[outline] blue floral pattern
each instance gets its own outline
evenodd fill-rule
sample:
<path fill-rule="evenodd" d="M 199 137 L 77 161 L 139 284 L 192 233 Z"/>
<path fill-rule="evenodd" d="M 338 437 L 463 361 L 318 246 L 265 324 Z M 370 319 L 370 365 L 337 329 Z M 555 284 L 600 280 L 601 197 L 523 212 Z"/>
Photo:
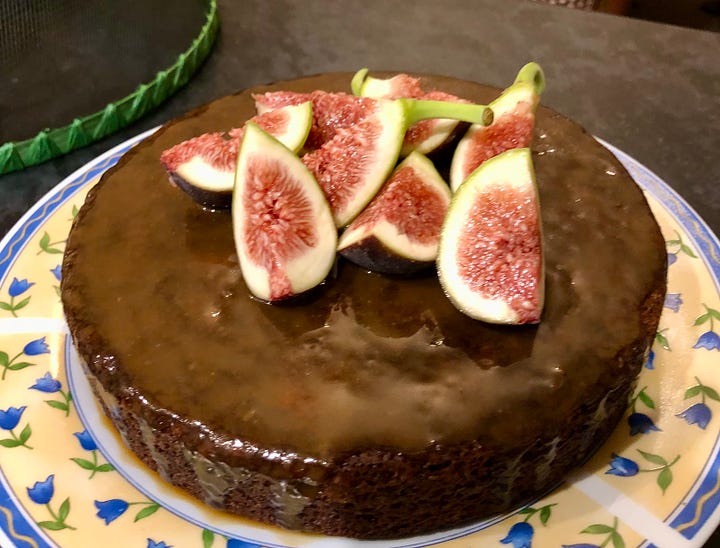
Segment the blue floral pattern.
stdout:
<path fill-rule="evenodd" d="M 526 522 L 519 522 L 512 525 L 506 536 L 499 541 L 503 544 L 510 544 L 514 548 L 531 548 L 534 531 L 533 526 Z"/>
<path fill-rule="evenodd" d="M 160 519 L 143 520 L 159 511 L 159 505 L 124 482 L 120 474 L 99 474 L 113 470 L 90 433 L 80 421 L 77 413 L 70 413 L 74 403 L 70 391 L 71 385 L 58 365 L 63 357 L 54 355 L 45 369 L 40 356 L 56 351 L 42 332 L 26 337 L 15 333 L 0 343 L 0 387 L 0 445 L 3 457 L 22 460 L 39 456 L 44 440 L 39 425 L 34 436 L 29 421 L 38 426 L 40 412 L 54 420 L 53 441 L 64 442 L 63 464 L 56 468 L 34 467 L 29 480 L 14 486 L 33 521 L 48 532 L 64 530 L 63 535 L 71 535 L 75 525 L 109 531 L 103 541 L 110 544 L 131 527 L 135 547 L 168 548 L 187 545 L 208 548 L 257 548 L 261 545 L 196 526 L 189 536 L 178 536 L 166 528 L 156 527 Z M 664 302 L 663 321 L 643 370 L 641 380 L 619 433 L 623 441 L 606 461 L 598 472 L 615 485 L 635 485 L 645 476 L 656 482 L 667 498 L 677 496 L 679 489 L 671 489 L 673 465 L 681 458 L 663 442 L 669 431 L 681 430 L 691 439 L 696 436 L 717 436 L 719 425 L 714 419 L 717 377 L 705 364 L 720 347 L 720 333 L 714 330 L 714 321 L 720 319 L 714 293 L 710 296 L 679 285 L 677 274 L 699 262 L 691 243 L 700 251 L 706 243 L 691 242 L 678 232 L 666 241 L 668 263 L 671 267 L 670 286 Z M 22 313 L 35 315 L 51 288 L 59 295 L 62 274 L 59 260 L 65 234 L 50 224 L 27 239 L 33 268 L 28 268 L 23 260 L 0 274 L 0 315 L 6 323 Z M 531 548 L 533 544 L 545 545 L 543 526 L 552 512 L 549 507 L 528 508 L 493 525 L 495 544 Z M 592 523 L 581 531 L 566 533 L 561 544 L 555 537 L 551 545 L 573 548 L 624 546 L 617 518 L 610 524 L 611 516 L 603 523 Z M 677 364 L 680 355 L 693 347 L 693 361 L 687 364 L 689 379 L 696 375 L 693 386 L 682 386 L 677 394 L 685 390 L 684 403 L 669 410 L 657 379 Z M 109 485 L 118 477 L 119 492 L 93 491 L 95 485 Z M 77 492 L 63 493 L 70 474 L 78 481 Z M 706 512 L 710 508 L 695 500 L 686 506 Z M 652 444 L 652 453 L 636 449 L 644 443 Z M 689 342 L 684 332 L 691 327 L 696 327 Z M 46 405 L 63 412 L 47 411 Z M 566 499 L 559 498 L 564 512 Z M 683 454 L 682 463 L 691 460 Z M 676 355 L 662 353 L 674 350 Z M 694 523 L 704 521 L 696 516 Z M 73 217 L 78 209 L 73 205 Z"/>
<path fill-rule="evenodd" d="M 510 545 L 514 548 L 531 548 L 532 544 L 532 540 L 535 533 L 533 526 L 529 522 L 530 519 L 537 515 L 542 525 L 546 526 L 552 515 L 552 508 L 557 504 L 549 504 L 538 508 L 530 507 L 524 508 L 517 513 L 525 516 L 524 520 L 513 524 L 510 528 L 505 537 L 500 540 L 500 543 Z"/>
<path fill-rule="evenodd" d="M 676 416 L 684 420 L 690 425 L 696 425 L 704 431 L 712 419 L 712 412 L 710 408 L 706 403 L 706 398 L 715 401 L 720 401 L 720 396 L 716 390 L 703 384 L 699 378 L 695 377 L 696 384 L 685 391 L 684 398 L 685 400 L 700 396 L 701 401 L 692 405 L 679 413 Z"/>
<path fill-rule="evenodd" d="M 244 541 L 237 539 L 228 539 L 226 543 L 226 548 L 262 548 L 261 545 Z"/>
<path fill-rule="evenodd" d="M 629 477 L 637 475 L 639 471 L 639 467 L 637 463 L 632 460 L 613 453 L 610 463 L 610 468 L 605 473 L 622 477 Z"/>
<path fill-rule="evenodd" d="M 627 420 L 630 430 L 630 435 L 633 436 L 639 434 L 647 434 L 654 431 L 660 431 L 660 428 L 656 426 L 652 418 L 646 414 L 636 411 L 637 402 L 641 402 L 650 409 L 654 411 L 655 407 L 653 399 L 646 393 L 647 387 L 643 387 L 631 400 L 630 406 L 632 411 Z"/>
<path fill-rule="evenodd" d="M 59 282 L 61 282 L 61 265 L 59 264 L 52 269 L 50 271 L 55 279 L 59 283 L 52 285 L 58 298 L 61 296 L 61 290 Z"/>
<path fill-rule="evenodd" d="M 98 449 L 95 442 L 87 430 L 80 432 L 75 432 L 74 435 L 79 442 L 82 449 L 89 452 L 92 460 L 76 457 L 70 459 L 84 469 L 90 471 L 89 479 L 91 479 L 98 473 L 114 471 L 115 469 L 113 465 L 109 463 L 98 463 Z"/>
<path fill-rule="evenodd" d="M 63 399 L 59 400 L 44 400 L 46 404 L 53 408 L 64 412 L 65 416 L 69 415 L 71 407 L 72 396 L 70 392 L 62 390 L 62 383 L 58 380 L 52 377 L 49 372 L 46 372 L 43 377 L 36 379 L 35 383 L 29 389 L 39 391 L 48 394 L 57 394 Z"/>
<path fill-rule="evenodd" d="M 705 305 L 703 305 L 705 308 L 705 313 L 697 317 L 694 324 L 696 326 L 708 324 L 709 328 L 708 330 L 700 335 L 692 348 L 696 349 L 717 350 L 720 351 L 720 336 L 714 330 L 714 320 L 720 320 L 720 312 Z"/>
<path fill-rule="evenodd" d="M 7 373 L 11 371 L 19 371 L 37 364 L 27 361 L 16 361 L 24 355 L 30 357 L 50 353 L 49 348 L 45 341 L 45 337 L 40 338 L 33 340 L 27 343 L 22 350 L 10 358 L 8 353 L 4 351 L 0 351 L 0 367 L 2 367 L 2 373 L 0 376 L 0 380 L 5 380 Z"/>
<path fill-rule="evenodd" d="M 668 248 L 667 259 L 668 266 L 670 266 L 677 262 L 680 254 L 692 258 L 697 258 L 697 256 L 690 247 L 686 244 L 678 231 L 675 231 L 675 238 L 666 240 L 666 247 Z"/>
<path fill-rule="evenodd" d="M 120 517 L 128 510 L 130 506 L 139 505 L 143 508 L 136 514 L 134 520 L 135 522 L 148 517 L 155 513 L 161 507 L 157 503 L 150 501 L 130 502 L 117 498 L 104 501 L 95 500 L 94 504 L 97 510 L 96 516 L 105 521 L 105 524 L 108 525 Z"/>
<path fill-rule="evenodd" d="M 68 517 L 71 509 L 69 496 L 60 505 L 57 511 L 53 511 L 50 503 L 55 494 L 54 489 L 54 474 L 50 474 L 45 480 L 36 482 L 33 486 L 27 488 L 28 495 L 31 501 L 40 505 L 44 505 L 53 519 L 38 522 L 39 526 L 52 531 L 56 531 L 64 529 L 69 529 L 74 530 L 74 527 L 65 523 Z"/>
<path fill-rule="evenodd" d="M 655 358 L 656 356 L 654 350 L 651 349 L 648 355 L 648 357 L 645 364 L 645 368 L 651 370 L 655 369 L 654 361 L 655 363 Z"/>
<path fill-rule="evenodd" d="M 17 311 L 26 307 L 29 303 L 31 299 L 31 296 L 27 296 L 16 303 L 16 298 L 21 296 L 29 290 L 34 284 L 34 282 L 29 282 L 28 279 L 18 279 L 16 276 L 12 281 L 7 290 L 9 298 L 9 301 L 0 301 L 0 310 L 9 311 L 13 317 L 17 317 Z"/>
<path fill-rule="evenodd" d="M 680 293 L 667 293 L 665 297 L 664 303 L 664 307 L 676 313 L 678 313 L 683 302 L 682 297 Z"/>
<path fill-rule="evenodd" d="M 673 478 L 672 467 L 681 459 L 679 454 L 671 461 L 667 461 L 664 457 L 637 449 L 638 452 L 646 461 L 654 466 L 650 468 L 640 468 L 639 464 L 633 460 L 614 453 L 613 454 L 606 474 L 614 475 L 620 477 L 632 477 L 637 475 L 642 472 L 657 473 L 656 483 L 664 494 L 672 482 Z"/>
<path fill-rule="evenodd" d="M 20 434 L 16 434 L 14 430 L 18 425 L 27 406 L 18 407 L 10 407 L 4 410 L 0 410 L 0 428 L 9 432 L 12 438 L 0 439 L 0 447 L 11 448 L 24 447 L 28 449 L 34 449 L 27 444 L 32 434 L 32 429 L 28 423 L 21 431 Z"/>

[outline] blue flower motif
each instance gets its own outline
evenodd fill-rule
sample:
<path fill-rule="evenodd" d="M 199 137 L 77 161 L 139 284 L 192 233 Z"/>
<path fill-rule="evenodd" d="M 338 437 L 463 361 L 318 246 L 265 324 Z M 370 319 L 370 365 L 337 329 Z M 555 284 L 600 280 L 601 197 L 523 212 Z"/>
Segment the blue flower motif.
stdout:
<path fill-rule="evenodd" d="M 44 482 L 36 482 L 32 488 L 27 488 L 27 492 L 30 499 L 34 502 L 41 505 L 48 504 L 54 495 L 54 474 L 50 474 Z"/>
<path fill-rule="evenodd" d="M 163 541 L 156 542 L 152 539 L 148 538 L 147 548 L 172 548 L 172 546 L 167 544 Z"/>
<path fill-rule="evenodd" d="M 689 425 L 696 424 L 702 429 L 706 428 L 712 417 L 712 413 L 709 407 L 704 403 L 697 403 L 678 414 L 676 416 L 685 420 Z"/>
<path fill-rule="evenodd" d="M 37 382 L 28 389 L 34 389 L 46 393 L 55 393 L 60 390 L 62 385 L 61 382 L 51 376 L 49 372 L 46 372 L 44 376 L 35 380 Z"/>
<path fill-rule="evenodd" d="M 75 432 L 74 434 L 78 440 L 82 448 L 87 451 L 93 451 L 97 449 L 97 445 L 89 433 L 85 430 L 82 432 Z"/>
<path fill-rule="evenodd" d="M 23 406 L 19 408 L 14 407 L 10 407 L 5 410 L 0 410 L 0 428 L 8 431 L 13 429 L 17 426 L 26 407 L 27 406 Z"/>
<path fill-rule="evenodd" d="M 645 364 L 645 368 L 652 370 L 654 369 L 654 365 L 655 353 L 653 350 L 650 350 L 647 360 Z"/>
<path fill-rule="evenodd" d="M 54 268 L 49 271 L 53 274 L 57 281 L 61 281 L 61 265 L 59 264 Z"/>
<path fill-rule="evenodd" d="M 639 468 L 638 464 L 630 459 L 623 457 L 613 453 L 611 462 L 610 463 L 610 469 L 605 473 L 622 477 L 630 477 L 635 475 L 639 472 Z"/>
<path fill-rule="evenodd" d="M 680 293 L 667 293 L 665 299 L 664 303 L 664 307 L 669 309 L 677 313 L 680 307 L 683 303 Z"/>
<path fill-rule="evenodd" d="M 699 338 L 693 347 L 695 349 L 704 348 L 708 350 L 720 350 L 720 336 L 716 333 L 712 331 L 704 332 Z"/>
<path fill-rule="evenodd" d="M 106 501 L 101 501 L 95 500 L 94 504 L 98 511 L 96 515 L 100 518 L 104 520 L 107 525 L 122 515 L 129 507 L 129 503 L 121 499 L 111 499 Z"/>
<path fill-rule="evenodd" d="M 532 525 L 526 522 L 518 522 L 511 527 L 506 537 L 499 541 L 503 544 L 512 544 L 513 548 L 531 548 L 531 543 L 534 532 Z"/>
<path fill-rule="evenodd" d="M 669 266 L 673 264 L 677 261 L 677 253 L 667 253 L 667 265 Z"/>
<path fill-rule="evenodd" d="M 8 293 L 12 298 L 19 296 L 25 292 L 34 285 L 34 282 L 28 282 L 28 279 L 19 280 L 15 277 L 11 283 L 8 289 Z"/>
<path fill-rule="evenodd" d="M 638 434 L 646 434 L 652 431 L 662 431 L 654 423 L 652 419 L 647 414 L 636 412 L 628 416 L 628 423 L 630 427 L 630 435 L 632 436 Z"/>
<path fill-rule="evenodd" d="M 250 543 L 236 539 L 228 539 L 226 544 L 226 548 L 261 548 L 261 546 L 253 543 Z"/>
<path fill-rule="evenodd" d="M 25 355 L 32 356 L 48 353 L 50 353 L 49 347 L 45 341 L 45 337 L 43 337 L 38 339 L 31 341 L 24 346 L 23 352 Z"/>

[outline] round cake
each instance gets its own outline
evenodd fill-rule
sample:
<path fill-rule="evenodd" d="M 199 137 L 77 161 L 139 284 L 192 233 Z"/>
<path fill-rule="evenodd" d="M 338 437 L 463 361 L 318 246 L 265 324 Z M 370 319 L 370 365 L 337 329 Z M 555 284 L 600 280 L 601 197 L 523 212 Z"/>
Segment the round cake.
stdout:
<path fill-rule="evenodd" d="M 550 490 L 597 449 L 621 419 L 655 335 L 665 293 L 666 257 L 664 241 L 643 194 L 614 156 L 575 123 L 546 107 L 538 107 L 532 151 L 541 205 L 546 289 L 542 319 L 537 325 L 502 326 L 483 323 L 461 314 L 442 291 L 434 269 L 407 278 L 369 272 L 341 259 L 321 287 L 289 302 L 271 305 L 252 298 L 244 283 L 236 257 L 230 212 L 205 209 L 171 183 L 159 159 L 163 150 L 202 133 L 238 127 L 255 113 L 252 94 L 273 90 L 349 92 L 350 74 L 330 74 L 262 86 L 215 101 L 168 124 L 126 154 L 90 192 L 73 225 L 63 263 L 62 300 L 72 337 L 92 386 L 108 416 L 132 451 L 163 478 L 213 507 L 286 528 L 361 538 L 383 538 L 413 535 L 456 526 L 507 511 Z M 493 100 L 500 90 L 452 78 L 422 76 L 427 85 L 482 104 Z"/>

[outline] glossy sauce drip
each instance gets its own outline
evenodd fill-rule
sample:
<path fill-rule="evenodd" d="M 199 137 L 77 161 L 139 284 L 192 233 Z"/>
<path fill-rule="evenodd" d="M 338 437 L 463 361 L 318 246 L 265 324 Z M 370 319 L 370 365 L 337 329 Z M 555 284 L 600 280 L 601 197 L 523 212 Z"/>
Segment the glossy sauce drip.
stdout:
<path fill-rule="evenodd" d="M 664 246 L 641 192 L 610 155 L 574 124 L 541 108 L 534 148 L 546 253 L 546 303 L 541 324 L 533 327 L 497 327 L 472 320 L 457 311 L 443 293 L 433 271 L 407 280 L 367 272 L 341 261 L 326 284 L 291 303 L 270 306 L 252 299 L 243 283 L 234 250 L 230 213 L 204 210 L 169 182 L 158 160 L 161 150 L 200 132 L 221 130 L 228 116 L 251 116 L 253 102 L 247 93 L 217 102 L 161 133 L 152 143 L 129 155 L 102 181 L 91 208 L 84 211 L 70 239 L 75 259 L 67 284 L 75 289 L 68 304 L 81 303 L 85 319 L 96 327 L 121 371 L 103 382 L 133 385 L 152 405 L 202 424 L 229 440 L 235 439 L 322 459 L 340 452 L 378 446 L 415 451 L 433 442 L 448 443 L 472 439 L 491 445 L 526 443 L 547 425 L 556 424 L 580 405 L 587 390 L 607 384 L 608 362 L 639 334 L 638 308 L 664 268 Z M 438 79 L 430 85 L 485 103 L 496 93 L 487 87 Z M 318 78 L 301 82 L 300 87 L 330 89 L 345 82 Z"/>

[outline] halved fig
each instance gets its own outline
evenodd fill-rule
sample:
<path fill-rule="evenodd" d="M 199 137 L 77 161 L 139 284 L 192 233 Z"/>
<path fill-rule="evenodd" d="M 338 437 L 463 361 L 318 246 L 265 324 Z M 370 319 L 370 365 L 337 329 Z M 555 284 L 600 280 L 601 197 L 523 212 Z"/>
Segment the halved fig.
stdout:
<path fill-rule="evenodd" d="M 356 74 L 352 82 L 353 93 L 358 96 L 389 99 L 408 98 L 434 100 L 465 103 L 469 101 L 439 90 L 424 91 L 420 79 L 404 73 L 397 74 L 389 79 L 381 79 L 367 76 L 367 70 L 363 69 Z M 417 151 L 423 154 L 430 154 L 442 148 L 449 143 L 454 141 L 458 127 L 463 125 L 458 121 L 453 119 L 426 119 L 418 122 L 409 127 L 405 135 L 401 151 L 401 156 L 406 156 L 413 151 Z"/>
<path fill-rule="evenodd" d="M 544 300 L 544 271 L 541 224 L 538 195 L 530 149 L 522 148 L 504 152 L 485 162 L 470 175 L 453 196 L 441 233 L 437 266 L 440 283 L 448 296 L 458 309 L 472 318 L 492 323 L 519 324 L 539 322 Z"/>
<path fill-rule="evenodd" d="M 514 83 L 489 105 L 494 113 L 494 122 L 488 126 L 472 125 L 459 142 L 454 153 L 450 170 L 450 186 L 454 192 L 470 174 L 475 169 L 485 161 L 507 150 L 529 147 L 532 139 L 535 120 L 535 111 L 545 84 L 544 74 L 537 63 L 528 63 L 518 73 Z"/>
<path fill-rule="evenodd" d="M 451 197 L 451 192 L 431 161 L 418 152 L 412 152 L 394 171 L 377 195 L 363 211 L 347 228 L 340 238 L 338 244 L 339 253 L 356 264 L 373 271 L 395 274 L 409 274 L 433 264 L 437 256 L 440 232 Z"/>
<path fill-rule="evenodd" d="M 404 110 L 401 104 L 393 101 L 374 101 L 372 112 L 354 125 L 337 130 L 335 136 L 319 148 L 304 155 L 302 160 L 316 178 L 328 201 L 337 227 L 342 227 L 355 218 L 376 193 L 396 163 L 399 153 L 405 126 Z"/>
<path fill-rule="evenodd" d="M 225 133 L 207 133 L 180 143 L 162 153 L 160 158 L 172 181 L 202 205 L 214 209 L 224 209 L 230 207 L 238 152 L 244 131 L 242 127 L 232 129 Z M 312 104 L 307 101 L 296 105 L 292 105 L 256 116 L 249 120 L 274 136 L 291 150 L 298 151 L 303 145 L 310 130 L 312 119 Z"/>
<path fill-rule="evenodd" d="M 360 122 L 374 107 L 373 99 L 366 99 L 345 93 L 316 90 L 308 93 L 304 93 L 288 91 L 277 91 L 253 95 L 257 112 L 262 114 L 275 109 L 310 101 L 312 105 L 313 117 L 312 126 L 304 146 L 306 151 L 315 150 L 325 143 L 332 139 L 339 130 L 351 127 Z"/>
<path fill-rule="evenodd" d="M 353 125 L 339 129 L 333 138 L 318 149 L 303 156 L 303 162 L 310 168 L 327 197 L 337 226 L 345 226 L 355 218 L 375 195 L 397 163 L 404 134 L 408 127 L 420 120 L 430 118 L 452 118 L 474 123 L 491 123 L 493 114 L 487 106 L 481 105 L 453 103 L 441 101 L 406 99 L 390 100 L 365 98 L 373 103 L 367 107 L 365 117 Z"/>
<path fill-rule="evenodd" d="M 235 185 L 232 203 L 232 213 L 235 244 L 243 277 L 251 293 L 260 300 L 279 301 L 304 292 L 320 284 L 330 271 L 336 255 L 337 233 L 329 206 L 314 177 L 294 152 L 290 150 L 254 123 L 247 123 L 238 158 Z"/>

